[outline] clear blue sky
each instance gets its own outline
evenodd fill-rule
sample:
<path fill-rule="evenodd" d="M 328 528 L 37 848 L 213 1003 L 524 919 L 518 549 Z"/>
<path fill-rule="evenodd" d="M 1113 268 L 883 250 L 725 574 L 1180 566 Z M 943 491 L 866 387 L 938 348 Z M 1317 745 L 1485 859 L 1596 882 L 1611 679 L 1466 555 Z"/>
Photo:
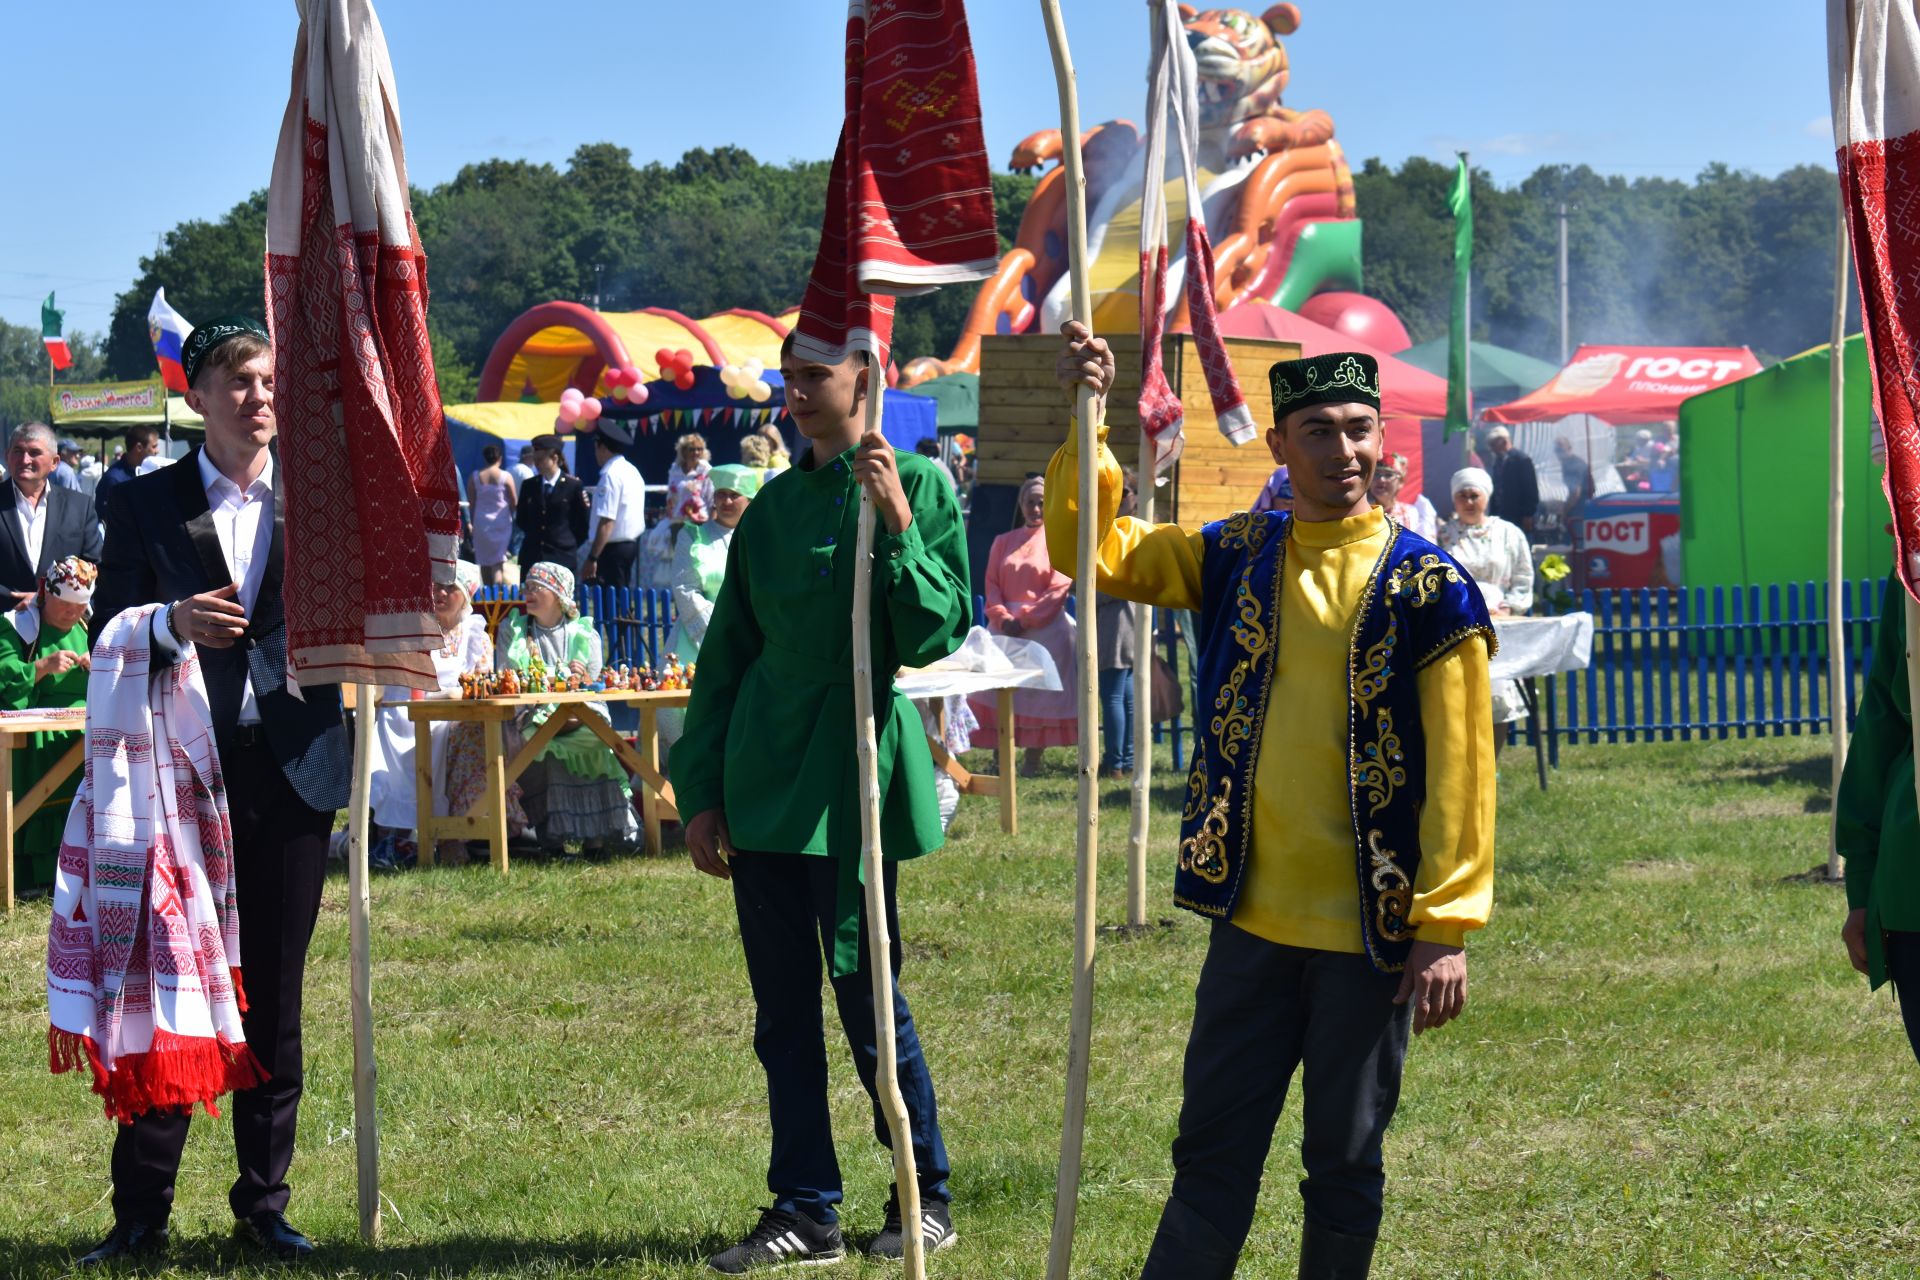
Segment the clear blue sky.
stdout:
<path fill-rule="evenodd" d="M 1805 0 L 1619 0 L 1608 6 L 1553 0 L 1299 0 L 1304 22 L 1288 43 L 1294 69 L 1287 104 L 1328 109 L 1351 159 L 1444 156 L 1462 146 L 1502 184 L 1549 163 L 1585 163 L 1604 173 L 1688 178 L 1714 160 L 1768 175 L 1798 163 L 1832 164 L 1824 49 L 1824 6 Z M 297 15 L 291 0 L 190 0 L 176 5 L 90 0 L 10 11 L 8 75 L 0 78 L 0 112 L 10 140 L 0 152 L 0 317 L 37 326 L 39 298 L 56 288 L 71 331 L 103 332 L 116 294 L 129 286 L 160 233 L 185 219 L 216 217 L 267 180 L 285 97 Z M 382 0 L 379 7 L 396 67 L 412 180 L 433 186 L 471 160 L 505 155 L 562 164 L 579 143 L 608 140 L 630 148 L 637 161 L 674 159 L 689 147 L 740 144 L 766 160 L 830 156 L 839 124 L 843 6 L 834 0 L 708 0 L 704 3 L 573 0 L 561 5 L 495 0 Z M 1049 57 L 1033 0 L 971 0 L 989 144 L 997 165 L 1023 135 L 1058 122 Z M 1142 113 L 1146 17 L 1138 0 L 1064 0 L 1086 122 Z"/>

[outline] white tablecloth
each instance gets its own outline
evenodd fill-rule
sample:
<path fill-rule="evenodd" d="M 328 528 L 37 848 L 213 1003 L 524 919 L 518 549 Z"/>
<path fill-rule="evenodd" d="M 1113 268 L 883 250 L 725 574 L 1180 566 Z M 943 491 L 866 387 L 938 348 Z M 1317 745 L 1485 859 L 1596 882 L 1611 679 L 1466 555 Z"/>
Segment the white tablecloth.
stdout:
<path fill-rule="evenodd" d="M 916 701 L 953 696 L 968 696 L 1006 688 L 1031 688 L 1055 691 L 1062 689 L 1061 678 L 1049 652 L 1038 642 L 991 634 L 982 627 L 973 627 L 961 648 L 947 658 L 924 668 L 902 668 L 894 684 L 901 693 Z"/>
<path fill-rule="evenodd" d="M 1590 613 L 1576 612 L 1552 617 L 1495 618 L 1494 625 L 1500 649 L 1490 662 L 1490 675 L 1493 680 L 1518 679 L 1586 669 L 1589 665 L 1592 645 L 1593 619 Z"/>

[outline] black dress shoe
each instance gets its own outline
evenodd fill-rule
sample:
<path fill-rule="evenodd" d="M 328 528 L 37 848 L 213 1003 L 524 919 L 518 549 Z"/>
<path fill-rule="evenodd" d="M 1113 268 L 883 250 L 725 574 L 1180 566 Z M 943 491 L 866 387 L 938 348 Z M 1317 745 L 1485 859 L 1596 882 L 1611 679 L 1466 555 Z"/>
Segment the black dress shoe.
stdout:
<path fill-rule="evenodd" d="M 115 1260 L 152 1257 L 164 1253 L 170 1239 L 168 1229 L 163 1226 L 155 1227 L 139 1221 L 123 1221 L 117 1223 L 112 1233 L 92 1250 L 76 1260 L 76 1267 L 93 1268 Z"/>
<path fill-rule="evenodd" d="M 260 1210 L 237 1224 L 237 1232 L 284 1261 L 296 1261 L 304 1259 L 314 1252 L 313 1242 L 290 1225 L 284 1213 L 274 1210 Z"/>

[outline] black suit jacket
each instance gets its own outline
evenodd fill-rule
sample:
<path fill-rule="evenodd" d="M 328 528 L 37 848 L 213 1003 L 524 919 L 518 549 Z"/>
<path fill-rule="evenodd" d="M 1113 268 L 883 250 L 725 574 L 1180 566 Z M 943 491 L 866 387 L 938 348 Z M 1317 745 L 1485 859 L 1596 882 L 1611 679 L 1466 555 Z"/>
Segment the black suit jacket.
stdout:
<path fill-rule="evenodd" d="M 572 475 L 561 475 L 549 491 L 542 477 L 537 476 L 522 486 L 515 514 L 515 523 L 526 533 L 519 560 L 522 565 L 530 565 L 541 560 L 561 560 L 570 568 L 588 532 L 588 510 L 581 481 Z"/>
<path fill-rule="evenodd" d="M 98 563 L 102 557 L 102 531 L 90 500 L 83 493 L 54 486 L 49 482 L 41 500 L 47 506 L 40 557 L 36 563 L 28 562 L 25 540 L 15 508 L 17 496 L 10 481 L 0 487 L 0 586 L 21 593 L 36 591 L 40 577 L 51 564 L 63 558 L 76 555 Z"/>
<path fill-rule="evenodd" d="M 1488 469 L 1495 489 L 1489 504 L 1489 513 L 1524 528 L 1536 517 L 1539 506 L 1537 478 L 1532 459 L 1515 449 L 1510 449 L 1502 459 L 1492 461 Z"/>
<path fill-rule="evenodd" d="M 197 648 L 217 734 L 236 725 L 247 679 L 251 676 L 267 744 L 295 789 L 311 807 L 327 813 L 346 804 L 351 782 L 351 763 L 337 685 L 303 686 L 297 698 L 285 686 L 284 539 L 284 490 L 277 484 L 273 527 L 266 569 L 243 640 L 226 649 Z M 130 607 L 172 602 L 226 586 L 233 581 L 216 532 L 200 472 L 197 447 L 178 462 L 115 486 L 109 498 L 104 557 L 93 600 L 92 640 L 97 641 L 106 622 Z"/>

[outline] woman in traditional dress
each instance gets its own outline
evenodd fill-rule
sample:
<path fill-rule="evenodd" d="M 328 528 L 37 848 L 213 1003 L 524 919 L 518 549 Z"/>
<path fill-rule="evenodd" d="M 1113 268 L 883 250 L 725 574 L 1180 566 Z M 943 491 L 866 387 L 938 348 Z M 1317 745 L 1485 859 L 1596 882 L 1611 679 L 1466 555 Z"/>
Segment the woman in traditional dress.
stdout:
<path fill-rule="evenodd" d="M 0 707 L 10 710 L 84 707 L 91 665 L 86 620 L 98 568 L 90 561 L 70 556 L 51 565 L 32 603 L 7 614 L 7 623 L 0 623 Z M 16 881 L 24 886 L 51 883 L 53 866 L 80 774 L 78 770 L 55 790 L 15 837 Z M 70 733 L 36 733 L 28 746 L 14 751 L 12 783 L 15 797 L 25 795 L 80 738 Z"/>
<path fill-rule="evenodd" d="M 1021 773 L 1030 776 L 1039 769 L 1044 749 L 1053 746 L 1069 746 L 1078 742 L 1075 645 L 1076 623 L 1065 611 L 1073 580 L 1053 569 L 1048 556 L 1044 524 L 1045 478 L 1030 477 L 1019 491 L 1014 528 L 994 539 L 984 577 L 987 621 L 994 633 L 1038 642 L 1050 652 L 1064 687 L 1059 691 L 1020 689 L 1014 695 L 1016 743 L 1025 749 Z M 973 738 L 975 747 L 992 747 L 997 740 L 997 709 L 993 698 L 983 697 L 970 701 L 980 725 Z"/>
<path fill-rule="evenodd" d="M 543 845 L 553 849 L 573 839 L 594 850 L 607 839 L 630 844 L 639 831 L 631 801 L 630 778 L 609 746 L 582 725 L 574 725 L 553 739 L 521 776 L 523 806 Z M 527 671 L 537 657 L 550 674 L 563 675 L 582 688 L 600 680 L 603 653 L 599 634 L 578 612 L 573 571 L 548 561 L 533 565 L 523 585 L 524 613 L 509 614 L 502 623 L 495 641 L 495 669 Z M 532 705 L 522 711 L 513 726 L 519 739 L 531 735 L 551 714 L 551 706 Z M 608 719 L 606 707 L 599 702 L 588 704 L 590 712 Z M 518 743 L 508 745 L 509 756 L 519 751 Z"/>
<path fill-rule="evenodd" d="M 1439 543 L 1472 575 L 1486 599 L 1490 613 L 1497 617 L 1526 614 L 1532 605 L 1534 569 L 1528 537 L 1518 526 L 1487 512 L 1494 486 L 1487 471 L 1471 466 L 1454 473 L 1450 486 L 1456 514 L 1441 527 Z M 1493 722 L 1498 725 L 1523 719 L 1527 713 L 1516 681 L 1509 679 L 1493 680 Z M 1505 740 L 1504 730 L 1495 739 Z"/>
<path fill-rule="evenodd" d="M 710 476 L 714 492 L 713 516 L 708 522 L 683 528 L 676 550 L 672 592 L 676 618 L 666 651 L 684 667 L 695 664 L 725 573 L 733 532 L 762 484 L 761 470 L 750 465 L 730 464 L 713 469 Z M 680 738 L 684 724 L 684 710 L 666 707 L 659 712 L 658 732 L 662 750 L 668 749 Z"/>
<path fill-rule="evenodd" d="M 1534 567 L 1526 534 L 1514 524 L 1487 512 L 1494 486 L 1488 472 L 1471 466 L 1454 473 L 1450 485 L 1455 514 L 1440 530 L 1439 542 L 1479 583 L 1492 614 L 1525 614 L 1532 606 Z"/>
<path fill-rule="evenodd" d="M 493 584 L 502 581 L 504 563 L 512 538 L 518 495 L 516 478 L 501 465 L 503 454 L 498 446 L 489 444 L 482 449 L 484 467 L 469 478 L 469 504 L 474 555 L 484 583 Z"/>
<path fill-rule="evenodd" d="M 1438 516 L 1436 510 L 1422 493 L 1411 503 L 1401 501 L 1400 496 L 1410 464 L 1406 455 L 1390 452 L 1382 455 L 1376 466 L 1369 494 L 1374 505 L 1400 524 L 1430 541 L 1438 540 Z"/>
<path fill-rule="evenodd" d="M 412 863 L 403 846 L 403 837 L 414 828 L 417 816 L 416 728 L 403 706 L 384 706 L 378 710 L 372 744 L 375 752 L 371 794 L 376 833 L 368 857 L 374 867 L 397 869 Z M 443 641 L 432 655 L 441 692 L 457 693 L 463 674 L 492 668 L 492 646 L 484 617 L 471 609 L 472 595 L 481 586 L 481 568 L 472 562 L 459 561 L 454 584 L 434 584 L 432 604 Z M 453 805 L 449 777 L 450 742 L 464 731 L 473 739 L 474 756 L 478 757 L 479 727 L 477 723 L 432 722 L 430 744 L 435 815 L 442 817 L 465 811 L 465 804 Z M 464 840 L 440 840 L 436 860 L 449 865 L 463 865 L 469 858 Z M 407 700 L 411 692 L 402 686 L 383 689 L 383 702 Z"/>

